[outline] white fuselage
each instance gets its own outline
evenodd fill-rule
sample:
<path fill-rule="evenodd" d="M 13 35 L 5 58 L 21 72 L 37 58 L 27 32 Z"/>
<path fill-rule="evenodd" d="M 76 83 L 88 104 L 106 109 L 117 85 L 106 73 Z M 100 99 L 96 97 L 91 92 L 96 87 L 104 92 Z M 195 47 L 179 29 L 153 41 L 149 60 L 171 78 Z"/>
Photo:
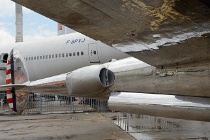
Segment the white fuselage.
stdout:
<path fill-rule="evenodd" d="M 86 36 L 79 33 L 74 33 L 65 35 L 39 41 L 35 41 L 24 43 L 18 43 L 8 46 L 2 46 L 0 49 L 0 54 L 4 54 L 10 52 L 12 48 L 18 48 L 25 59 L 26 65 L 28 70 L 29 76 L 30 81 L 32 81 L 64 73 L 72 71 L 85 66 L 102 63 L 108 62 L 113 59 L 120 59 L 128 57 L 128 55 L 117 50 L 107 45 L 100 42 L 101 41 L 96 41 Z M 0 70 L 0 85 L 5 84 L 5 70 Z M 0 63 L 4 63 L 2 60 Z"/>

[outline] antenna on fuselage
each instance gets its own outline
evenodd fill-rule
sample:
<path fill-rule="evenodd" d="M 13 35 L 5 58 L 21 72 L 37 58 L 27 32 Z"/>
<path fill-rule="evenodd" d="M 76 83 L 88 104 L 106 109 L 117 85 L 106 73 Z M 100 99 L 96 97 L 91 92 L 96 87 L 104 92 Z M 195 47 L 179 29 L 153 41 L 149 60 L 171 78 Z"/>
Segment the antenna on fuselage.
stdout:
<path fill-rule="evenodd" d="M 15 7 L 16 15 L 16 42 L 23 42 L 23 19 L 22 6 L 16 3 Z"/>

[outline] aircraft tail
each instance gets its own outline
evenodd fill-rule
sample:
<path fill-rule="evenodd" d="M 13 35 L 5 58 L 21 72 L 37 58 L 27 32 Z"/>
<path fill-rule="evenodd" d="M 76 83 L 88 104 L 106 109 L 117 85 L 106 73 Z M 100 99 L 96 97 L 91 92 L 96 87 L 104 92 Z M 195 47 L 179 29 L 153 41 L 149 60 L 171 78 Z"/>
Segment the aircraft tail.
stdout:
<path fill-rule="evenodd" d="M 21 114 L 24 110 L 28 102 L 28 93 L 24 92 L 20 92 L 16 91 L 16 88 L 20 87 L 18 86 L 9 86 L 12 85 L 21 85 L 25 83 L 29 82 L 28 72 L 27 71 L 24 59 L 18 49 L 12 49 L 12 51 L 11 51 L 7 61 L 6 80 L 6 84 L 8 88 L 7 88 L 6 92 L 7 96 L 7 101 L 9 105 L 10 108 L 15 112 L 17 112 L 17 114 Z"/>

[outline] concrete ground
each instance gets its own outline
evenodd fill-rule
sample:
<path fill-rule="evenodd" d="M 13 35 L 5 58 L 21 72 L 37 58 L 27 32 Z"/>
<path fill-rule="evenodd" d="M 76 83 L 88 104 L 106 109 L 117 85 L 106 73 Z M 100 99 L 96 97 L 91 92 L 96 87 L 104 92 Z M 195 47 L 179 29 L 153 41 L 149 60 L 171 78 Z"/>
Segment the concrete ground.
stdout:
<path fill-rule="evenodd" d="M 74 140 L 122 140 L 120 139 L 131 140 L 135 139 L 123 130 L 113 123 L 111 114 L 107 114 L 103 115 L 99 113 L 76 113 L 74 114 L 58 114 L 38 115 L 18 116 L 12 115 L 14 116 L 8 115 L 0 116 L 0 140 L 59 140 L 65 140 L 69 139 Z"/>

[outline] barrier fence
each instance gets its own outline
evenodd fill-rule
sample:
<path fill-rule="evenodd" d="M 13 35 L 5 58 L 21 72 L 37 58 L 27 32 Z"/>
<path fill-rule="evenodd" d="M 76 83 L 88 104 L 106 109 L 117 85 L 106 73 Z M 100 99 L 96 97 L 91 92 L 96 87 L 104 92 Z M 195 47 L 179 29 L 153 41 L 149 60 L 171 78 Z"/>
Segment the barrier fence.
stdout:
<path fill-rule="evenodd" d="M 108 110 L 107 103 L 107 101 L 103 100 L 90 99 L 86 98 L 81 98 L 64 96 L 52 95 L 46 95 L 40 94 L 36 93 L 38 94 L 30 94 L 29 99 L 29 101 L 25 110 L 23 113 L 24 114 L 31 114 L 38 113 L 42 114 L 47 113 L 64 113 L 81 112 L 94 111 L 103 112 Z M 11 114 L 13 113 L 8 106 L 5 94 L 1 94 L 0 97 L 1 106 L 0 110 L 0 114 Z"/>

